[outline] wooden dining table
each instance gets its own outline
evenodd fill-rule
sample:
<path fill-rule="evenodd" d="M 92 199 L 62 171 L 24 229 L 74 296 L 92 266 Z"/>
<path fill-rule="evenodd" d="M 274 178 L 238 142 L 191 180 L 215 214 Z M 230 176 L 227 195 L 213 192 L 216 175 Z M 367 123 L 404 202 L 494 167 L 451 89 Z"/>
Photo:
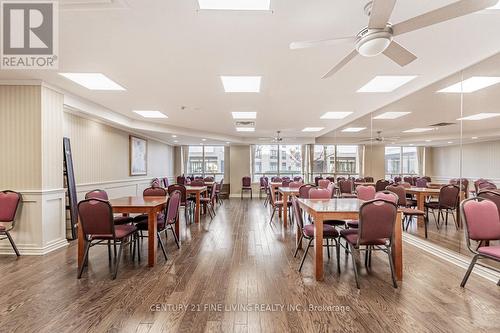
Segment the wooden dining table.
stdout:
<path fill-rule="evenodd" d="M 287 227 L 288 219 L 288 209 L 287 202 L 289 201 L 290 197 L 295 195 L 295 196 L 299 194 L 299 188 L 283 187 L 278 187 L 278 191 L 282 196 L 283 204 L 282 211 L 283 219 L 283 223 L 284 227 Z"/>
<path fill-rule="evenodd" d="M 323 280 L 324 263 L 323 262 L 323 221 L 328 220 L 358 220 L 360 208 L 364 201 L 355 198 L 319 199 L 305 199 L 299 198 L 298 202 L 301 208 L 307 212 L 311 216 L 314 221 L 314 274 L 317 281 Z M 403 263 L 402 240 L 402 214 L 399 210 L 397 216 L 394 226 L 394 237 L 392 247 L 392 253 L 396 277 L 400 282 L 403 278 Z M 301 239 L 301 230 L 297 227 L 296 236 L 296 243 L 299 248 L 302 248 Z"/>
<path fill-rule="evenodd" d="M 151 267 L 155 266 L 157 255 L 157 214 L 163 210 L 164 210 L 169 196 L 127 196 L 108 200 L 112 207 L 113 213 L 138 214 L 148 214 L 148 265 Z M 78 268 L 83 264 L 84 250 L 85 245 L 81 226 L 78 224 Z M 179 218 L 175 225 L 175 230 L 178 236 L 179 234 Z"/>
<path fill-rule="evenodd" d="M 199 223 L 200 219 L 201 205 L 201 200 L 200 200 L 203 193 L 207 192 L 208 187 L 206 186 L 194 186 L 186 185 L 186 194 L 189 195 L 195 195 L 195 210 L 194 221 L 195 223 Z"/>

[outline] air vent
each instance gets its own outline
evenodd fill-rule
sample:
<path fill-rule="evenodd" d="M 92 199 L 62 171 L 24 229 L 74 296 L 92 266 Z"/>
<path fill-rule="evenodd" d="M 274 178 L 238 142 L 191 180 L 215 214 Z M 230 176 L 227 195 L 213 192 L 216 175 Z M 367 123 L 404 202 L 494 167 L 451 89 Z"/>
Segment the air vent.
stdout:
<path fill-rule="evenodd" d="M 455 125 L 455 123 L 451 123 L 443 122 L 442 123 L 438 123 L 430 125 L 432 127 L 444 127 L 448 126 Z"/>
<path fill-rule="evenodd" d="M 255 127 L 255 122 L 251 121 L 237 121 L 236 123 L 236 127 Z"/>

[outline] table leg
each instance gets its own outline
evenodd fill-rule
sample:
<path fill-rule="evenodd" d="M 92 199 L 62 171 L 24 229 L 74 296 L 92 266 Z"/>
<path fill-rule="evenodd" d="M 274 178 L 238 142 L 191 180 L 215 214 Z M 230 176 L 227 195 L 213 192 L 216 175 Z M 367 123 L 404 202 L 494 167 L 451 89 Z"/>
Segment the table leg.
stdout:
<path fill-rule="evenodd" d="M 300 227 L 296 223 L 296 247 L 300 249 L 302 249 L 302 239 L 301 241 L 302 232 L 303 232 Z"/>
<path fill-rule="evenodd" d="M 460 204 L 466 197 L 466 196 L 464 191 L 460 191 L 459 199 L 459 203 L 456 209 L 456 214 L 457 223 L 460 229 L 461 227 L 462 229 L 462 223 L 460 215 Z"/>
<path fill-rule="evenodd" d="M 181 243 L 180 224 L 180 215 L 178 210 L 176 221 L 174 226 L 175 232 L 178 238 L 179 246 Z"/>
<path fill-rule="evenodd" d="M 315 254 L 314 259 L 314 265 L 315 277 L 317 281 L 323 281 L 323 219 L 318 216 L 313 215 L 314 223 L 314 250 Z"/>
<path fill-rule="evenodd" d="M 200 219 L 200 205 L 201 207 L 200 199 L 201 193 L 197 191 L 196 194 L 195 214 L 194 221 L 195 219 L 195 223 L 199 223 Z"/>
<path fill-rule="evenodd" d="M 84 251 L 85 246 L 84 241 L 83 231 L 80 223 L 79 222 L 77 226 L 78 238 L 78 253 L 77 258 L 78 268 L 80 268 L 83 263 Z"/>
<path fill-rule="evenodd" d="M 402 241 L 402 213 L 398 212 L 397 214 L 396 221 L 394 227 L 394 234 L 392 248 L 392 255 L 393 259 L 396 278 L 397 280 L 402 281 L 403 279 L 403 264 Z"/>
<path fill-rule="evenodd" d="M 283 221 L 284 227 L 287 227 L 288 217 L 288 207 L 287 202 L 288 204 L 288 193 L 284 192 L 283 195 Z"/>
<path fill-rule="evenodd" d="M 418 193 L 416 197 L 417 197 L 417 209 L 421 211 L 424 211 L 424 207 L 425 201 L 426 196 L 422 193 Z M 424 223 L 424 216 L 418 216 L 418 220 L 417 223 L 421 225 Z"/>
<path fill-rule="evenodd" d="M 148 214 L 148 264 L 150 267 L 154 267 L 156 263 L 157 255 L 157 215 L 155 211 L 150 211 Z"/>

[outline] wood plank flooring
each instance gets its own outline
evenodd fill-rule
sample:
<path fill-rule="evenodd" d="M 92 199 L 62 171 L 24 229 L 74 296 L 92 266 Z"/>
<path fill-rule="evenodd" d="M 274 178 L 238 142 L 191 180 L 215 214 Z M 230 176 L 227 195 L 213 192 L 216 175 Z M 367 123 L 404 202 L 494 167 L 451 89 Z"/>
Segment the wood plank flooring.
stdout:
<path fill-rule="evenodd" d="M 325 282 L 315 282 L 313 275 L 312 257 L 307 258 L 301 274 L 297 270 L 302 252 L 294 259 L 294 234 L 292 228 L 283 229 L 278 218 L 269 226 L 269 213 L 260 200 L 230 199 L 218 208 L 215 220 L 203 218 L 201 225 L 192 225 L 184 231 L 182 249 L 178 251 L 170 234 L 167 249 L 169 257 L 166 263 L 159 250 L 157 267 L 147 268 L 147 243 L 142 246 L 142 263 L 132 262 L 126 250 L 116 281 L 111 279 L 105 246 L 91 248 L 89 269 L 85 271 L 81 280 L 76 279 L 76 244 L 42 257 L 28 257 L 0 256 L 0 332 L 261 332 L 500 332 L 500 287 L 473 274 L 465 290 L 458 286 L 465 271 L 404 243 L 405 279 L 398 289 L 393 289 L 390 280 L 389 266 L 385 254 L 375 254 L 370 272 L 360 264 L 361 290 L 356 290 L 351 260 L 346 260 L 343 251 L 341 260 L 342 274 L 337 274 L 335 259 L 325 259 Z M 237 306 L 254 306 L 270 307 L 252 311 Z"/>

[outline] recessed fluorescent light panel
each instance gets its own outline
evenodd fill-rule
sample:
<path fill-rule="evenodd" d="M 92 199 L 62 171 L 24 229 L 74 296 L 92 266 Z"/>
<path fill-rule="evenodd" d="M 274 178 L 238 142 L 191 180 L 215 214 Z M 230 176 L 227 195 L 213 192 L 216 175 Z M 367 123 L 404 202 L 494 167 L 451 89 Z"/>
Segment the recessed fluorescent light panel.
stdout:
<path fill-rule="evenodd" d="M 487 8 L 488 10 L 492 10 L 495 9 L 500 10 L 500 1 L 495 5 Z"/>
<path fill-rule="evenodd" d="M 221 10 L 248 10 L 252 11 L 259 10 L 266 11 L 270 10 L 270 4 L 271 0 L 198 0 L 199 6 L 200 9 Z"/>
<path fill-rule="evenodd" d="M 142 116 L 142 117 L 149 118 L 168 118 L 166 115 L 158 111 L 154 111 L 138 110 L 134 110 L 133 112 Z"/>
<path fill-rule="evenodd" d="M 260 92 L 261 76 L 220 76 L 224 87 L 225 92 L 230 93 L 256 93 Z"/>
<path fill-rule="evenodd" d="M 434 129 L 432 128 L 413 128 L 415 129 L 411 129 L 403 131 L 405 133 L 420 133 L 424 132 L 431 131 Z"/>
<path fill-rule="evenodd" d="M 362 131 L 366 129 L 366 127 L 349 127 L 351 128 L 346 128 L 341 131 L 343 132 L 358 132 Z"/>
<path fill-rule="evenodd" d="M 459 120 L 482 120 L 496 117 L 500 116 L 500 113 L 479 113 L 477 114 L 460 118 L 456 119 Z"/>
<path fill-rule="evenodd" d="M 438 91 L 440 93 L 471 93 L 498 83 L 500 82 L 500 77 L 475 76 L 457 83 L 448 87 Z"/>
<path fill-rule="evenodd" d="M 255 130 L 255 128 L 247 127 L 237 127 L 236 130 L 238 132 L 254 132 Z"/>
<path fill-rule="evenodd" d="M 412 112 L 386 112 L 384 113 L 374 117 L 373 119 L 382 120 L 391 120 L 396 119 L 402 117 L 411 113 Z"/>
<path fill-rule="evenodd" d="M 357 92 L 392 92 L 400 87 L 416 78 L 418 76 L 377 76 L 369 82 L 358 90 Z"/>
<path fill-rule="evenodd" d="M 232 115 L 233 119 L 256 119 L 257 113 L 255 112 L 232 112 Z"/>
<path fill-rule="evenodd" d="M 307 127 L 302 130 L 304 132 L 318 132 L 324 129 L 324 127 Z"/>
<path fill-rule="evenodd" d="M 343 119 L 352 114 L 354 112 L 327 112 L 321 116 L 320 119 Z"/>
<path fill-rule="evenodd" d="M 124 88 L 101 73 L 58 73 L 62 76 L 88 89 L 93 90 L 103 90 L 122 91 L 126 89 Z"/>

